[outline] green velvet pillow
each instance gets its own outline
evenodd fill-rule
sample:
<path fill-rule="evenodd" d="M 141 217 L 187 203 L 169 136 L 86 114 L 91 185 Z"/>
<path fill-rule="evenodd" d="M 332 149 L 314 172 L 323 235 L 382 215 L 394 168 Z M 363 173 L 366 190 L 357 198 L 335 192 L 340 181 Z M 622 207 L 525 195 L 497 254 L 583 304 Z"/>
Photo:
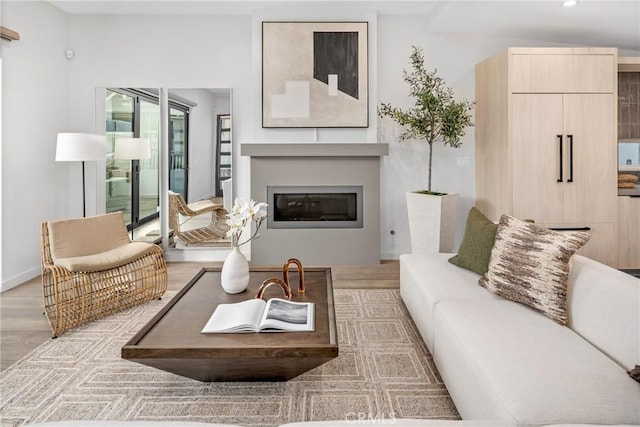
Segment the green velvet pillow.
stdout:
<path fill-rule="evenodd" d="M 457 254 L 449 259 L 449 262 L 455 265 L 475 272 L 482 275 L 488 271 L 488 266 L 495 238 L 498 225 L 490 220 L 477 209 L 474 206 L 469 212 L 467 218 L 464 236 Z"/>

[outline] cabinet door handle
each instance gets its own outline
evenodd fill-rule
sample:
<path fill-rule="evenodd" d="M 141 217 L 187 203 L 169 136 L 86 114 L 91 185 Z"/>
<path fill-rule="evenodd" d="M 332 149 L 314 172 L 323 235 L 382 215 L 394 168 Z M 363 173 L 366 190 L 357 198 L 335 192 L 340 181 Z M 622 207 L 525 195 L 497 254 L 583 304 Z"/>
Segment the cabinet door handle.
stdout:
<path fill-rule="evenodd" d="M 552 227 L 548 228 L 551 230 L 558 231 L 589 231 L 592 229 L 588 226 L 585 226 L 581 227 Z"/>
<path fill-rule="evenodd" d="M 567 135 L 567 136 L 569 140 L 569 154 L 570 158 L 569 167 L 569 179 L 566 181 L 570 183 L 574 182 L 573 177 L 573 135 Z"/>
<path fill-rule="evenodd" d="M 557 182 L 562 182 L 563 180 L 563 135 L 557 135 L 558 140 L 559 144 L 559 179 L 557 179 Z"/>

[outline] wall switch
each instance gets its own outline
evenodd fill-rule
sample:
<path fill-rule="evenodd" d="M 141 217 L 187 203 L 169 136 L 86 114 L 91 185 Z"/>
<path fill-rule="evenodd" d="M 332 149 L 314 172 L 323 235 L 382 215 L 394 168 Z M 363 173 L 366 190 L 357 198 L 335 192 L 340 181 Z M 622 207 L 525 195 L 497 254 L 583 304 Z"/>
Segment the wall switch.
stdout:
<path fill-rule="evenodd" d="M 466 156 L 464 157 L 457 157 L 457 166 L 460 167 L 470 167 L 471 165 L 470 161 L 470 157 Z"/>

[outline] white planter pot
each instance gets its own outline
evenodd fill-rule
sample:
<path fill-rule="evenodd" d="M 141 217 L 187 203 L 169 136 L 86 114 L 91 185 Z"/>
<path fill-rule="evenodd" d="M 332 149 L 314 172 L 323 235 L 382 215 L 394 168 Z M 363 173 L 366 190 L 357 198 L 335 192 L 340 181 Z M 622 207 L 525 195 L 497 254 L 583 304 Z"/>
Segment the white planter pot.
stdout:
<path fill-rule="evenodd" d="M 411 244 L 413 253 L 425 253 L 452 252 L 455 234 L 458 202 L 458 194 L 454 193 L 440 196 L 410 192 L 406 196 Z"/>

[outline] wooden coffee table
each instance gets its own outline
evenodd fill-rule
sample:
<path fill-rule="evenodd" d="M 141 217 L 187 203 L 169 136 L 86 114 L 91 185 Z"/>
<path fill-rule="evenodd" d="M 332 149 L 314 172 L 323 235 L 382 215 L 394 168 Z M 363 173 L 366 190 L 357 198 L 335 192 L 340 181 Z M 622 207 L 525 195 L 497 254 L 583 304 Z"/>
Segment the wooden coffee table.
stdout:
<path fill-rule="evenodd" d="M 297 272 L 294 268 L 289 274 L 293 293 L 292 301 L 315 302 L 315 332 L 204 334 L 200 332 L 218 304 L 239 302 L 254 297 L 262 281 L 268 278 L 282 278 L 282 271 L 278 268 L 251 268 L 250 284 L 247 290 L 239 294 L 231 295 L 224 292 L 220 284 L 220 269 L 206 268 L 200 271 L 181 291 L 122 348 L 122 358 L 201 381 L 267 381 L 287 380 L 316 367 L 338 356 L 338 348 L 331 274 L 331 268 L 304 268 L 306 294 L 297 294 Z M 265 298 L 284 297 L 279 287 L 273 285 L 265 292 Z"/>

